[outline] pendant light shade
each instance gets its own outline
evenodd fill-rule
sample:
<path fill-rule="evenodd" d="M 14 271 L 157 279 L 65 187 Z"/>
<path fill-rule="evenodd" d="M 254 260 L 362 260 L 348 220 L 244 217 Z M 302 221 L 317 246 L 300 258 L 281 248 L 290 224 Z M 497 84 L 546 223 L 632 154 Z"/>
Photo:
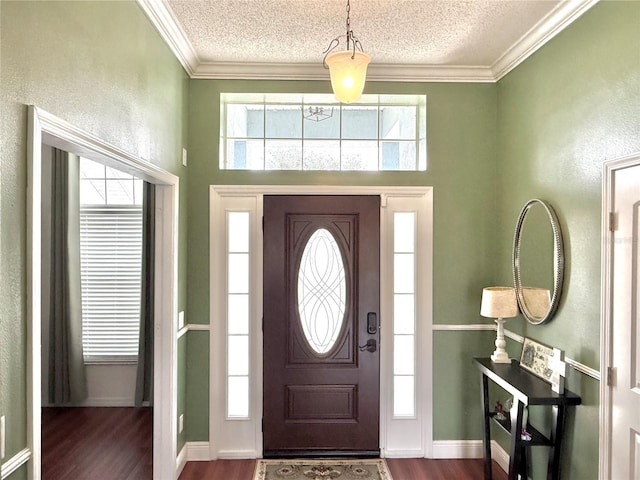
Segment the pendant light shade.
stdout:
<path fill-rule="evenodd" d="M 343 51 L 333 52 L 326 57 L 325 61 L 329 68 L 332 87 L 334 94 L 339 101 L 343 103 L 350 103 L 355 101 L 361 97 L 364 88 L 368 64 L 372 58 L 368 54 L 358 51 L 355 52 L 349 51 Z"/>
<path fill-rule="evenodd" d="M 362 94 L 366 78 L 368 64 L 370 63 L 371 57 L 363 51 L 361 43 L 354 35 L 350 25 L 350 1 L 347 0 L 346 9 L 347 14 L 346 25 L 346 35 L 337 37 L 332 40 L 329 46 L 324 52 L 325 56 L 323 62 L 324 67 L 329 69 L 332 88 L 335 96 L 341 103 L 351 103 L 357 101 Z M 340 38 L 346 39 L 346 50 L 333 51 L 340 45 Z"/>

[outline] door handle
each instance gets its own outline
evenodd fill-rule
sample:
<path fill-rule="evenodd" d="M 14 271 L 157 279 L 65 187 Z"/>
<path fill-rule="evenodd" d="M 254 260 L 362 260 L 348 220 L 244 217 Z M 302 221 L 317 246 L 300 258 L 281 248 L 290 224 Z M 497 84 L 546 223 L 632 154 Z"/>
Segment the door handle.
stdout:
<path fill-rule="evenodd" d="M 375 339 L 369 339 L 365 345 L 359 346 L 360 351 L 376 352 L 377 348 L 377 343 Z"/>

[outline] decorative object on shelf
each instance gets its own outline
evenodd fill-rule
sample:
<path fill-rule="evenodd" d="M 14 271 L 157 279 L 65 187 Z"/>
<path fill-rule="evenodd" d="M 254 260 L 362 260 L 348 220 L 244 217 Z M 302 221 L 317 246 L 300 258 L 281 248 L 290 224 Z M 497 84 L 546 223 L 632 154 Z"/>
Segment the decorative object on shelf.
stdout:
<path fill-rule="evenodd" d="M 495 413 L 495 418 L 498 420 L 503 421 L 507 419 L 508 417 L 508 410 L 505 410 L 503 404 L 498 400 L 496 403 L 494 411 Z"/>
<path fill-rule="evenodd" d="M 504 336 L 504 322 L 506 318 L 514 318 L 518 313 L 515 291 L 513 287 L 485 287 L 482 294 L 481 309 L 480 314 L 485 317 L 494 318 L 497 325 L 497 335 L 495 343 L 496 348 L 494 352 L 491 356 L 491 360 L 496 363 L 510 363 L 511 361 L 505 349 L 506 343 Z"/>
<path fill-rule="evenodd" d="M 354 35 L 350 25 L 350 0 L 347 0 L 346 9 L 347 14 L 346 21 L 346 36 L 339 36 L 333 39 L 327 49 L 323 52 L 325 56 L 323 60 L 324 67 L 329 69 L 332 87 L 334 94 L 339 101 L 345 103 L 351 103 L 359 99 L 364 88 L 367 70 L 371 57 L 365 53 L 359 40 Z M 346 49 L 341 51 L 332 51 L 339 46 L 341 37 L 346 39 Z"/>
<path fill-rule="evenodd" d="M 551 382 L 552 390 L 557 393 L 561 394 L 564 393 L 564 388 L 566 372 L 566 364 L 564 360 L 564 352 L 557 348 L 553 348 L 553 356 L 549 360 L 550 368 L 552 369 Z"/>
<path fill-rule="evenodd" d="M 557 393 L 563 393 L 564 389 L 564 378 L 566 374 L 566 364 L 564 361 L 564 354 L 562 350 L 541 344 L 529 338 L 525 338 L 520 362 L 520 366 L 538 376 L 552 385 L 552 390 Z"/>
<path fill-rule="evenodd" d="M 532 324 L 536 325 L 548 321 L 553 315 L 558 307 L 563 284 L 564 264 L 563 240 L 558 219 L 554 210 L 547 202 L 539 199 L 532 199 L 525 204 L 518 219 L 515 231 L 512 257 L 514 282 L 518 304 L 523 316 Z"/>
<path fill-rule="evenodd" d="M 528 413 L 528 409 L 526 404 L 523 409 L 522 426 L 520 434 L 522 440 L 531 440 L 531 434 L 527 431 Z M 517 401 L 513 398 L 509 398 L 505 403 L 505 407 L 509 412 L 510 419 L 516 418 L 518 405 Z"/>
<path fill-rule="evenodd" d="M 331 118 L 333 115 L 333 107 L 314 106 L 316 107 L 309 106 L 304 112 L 304 118 L 311 121 L 319 122 Z"/>

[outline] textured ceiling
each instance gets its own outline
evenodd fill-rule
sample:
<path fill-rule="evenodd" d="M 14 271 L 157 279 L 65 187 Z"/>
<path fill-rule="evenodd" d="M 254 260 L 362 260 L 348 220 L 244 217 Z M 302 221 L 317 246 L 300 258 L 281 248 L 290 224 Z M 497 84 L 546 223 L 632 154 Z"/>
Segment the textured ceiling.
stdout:
<path fill-rule="evenodd" d="M 372 58 L 370 68 L 402 67 L 418 68 L 489 69 L 487 80 L 493 80 L 532 52 L 594 4 L 596 0 L 351 0 L 351 28 Z M 237 65 L 244 74 L 251 76 L 248 65 L 263 67 L 270 64 L 292 68 L 321 64 L 324 51 L 332 39 L 346 32 L 346 0 L 138 0 L 192 76 L 197 76 L 203 67 L 215 76 L 217 66 L 226 70 L 233 77 L 233 69 L 228 65 Z M 263 69 L 262 77 L 269 77 L 271 73 Z M 306 74 L 299 72 L 301 78 Z"/>

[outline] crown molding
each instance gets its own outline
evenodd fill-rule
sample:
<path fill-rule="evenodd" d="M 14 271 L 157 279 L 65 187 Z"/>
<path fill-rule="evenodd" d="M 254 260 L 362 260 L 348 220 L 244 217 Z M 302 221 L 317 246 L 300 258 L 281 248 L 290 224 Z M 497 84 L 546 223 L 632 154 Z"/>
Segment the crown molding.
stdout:
<path fill-rule="evenodd" d="M 572 1 L 568 0 L 562 2 L 525 34 L 494 63 L 491 68 L 494 81 L 498 81 L 515 68 L 572 23 L 579 17 L 597 3 L 600 0 L 580 0 Z"/>
<path fill-rule="evenodd" d="M 191 77 L 202 79 L 250 79 L 273 80 L 329 80 L 328 70 L 324 69 L 321 63 L 258 63 L 212 62 L 199 64 Z M 368 69 L 367 76 L 368 81 L 425 82 L 495 82 L 490 67 L 464 66 L 450 66 L 371 64 Z"/>
<path fill-rule="evenodd" d="M 137 0 L 137 2 L 188 74 L 191 78 L 200 63 L 200 59 L 172 10 L 166 6 L 165 2 L 161 0 Z"/>
<path fill-rule="evenodd" d="M 522 37 L 495 62 L 489 66 L 459 66 L 404 64 L 371 64 L 368 69 L 367 80 L 374 81 L 419 82 L 458 82 L 493 83 L 498 81 L 559 33 L 599 1 L 597 0 L 567 0 L 562 2 Z M 205 62 L 201 61 L 173 12 L 162 0 L 136 0 L 191 78 L 204 79 L 249 79 L 272 80 L 328 80 L 328 73 L 322 66 L 321 62 L 313 63 Z"/>

